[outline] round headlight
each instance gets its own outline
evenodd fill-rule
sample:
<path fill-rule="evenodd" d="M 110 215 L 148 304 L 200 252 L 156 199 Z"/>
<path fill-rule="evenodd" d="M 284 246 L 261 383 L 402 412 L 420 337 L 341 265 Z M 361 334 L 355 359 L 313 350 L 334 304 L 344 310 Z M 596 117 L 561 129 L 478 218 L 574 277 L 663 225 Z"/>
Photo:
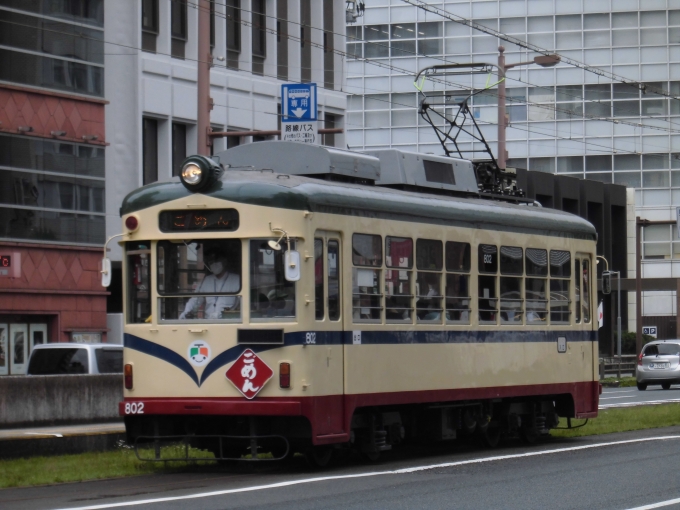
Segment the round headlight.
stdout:
<path fill-rule="evenodd" d="M 222 172 L 222 167 L 213 160 L 207 157 L 198 155 L 194 155 L 187 158 L 183 163 L 180 175 L 180 180 L 189 191 L 194 192 L 198 192 L 209 188 L 218 180 Z"/>
<path fill-rule="evenodd" d="M 189 184 L 198 184 L 201 180 L 202 176 L 204 172 L 196 163 L 190 162 L 183 166 L 181 174 L 183 181 Z"/>

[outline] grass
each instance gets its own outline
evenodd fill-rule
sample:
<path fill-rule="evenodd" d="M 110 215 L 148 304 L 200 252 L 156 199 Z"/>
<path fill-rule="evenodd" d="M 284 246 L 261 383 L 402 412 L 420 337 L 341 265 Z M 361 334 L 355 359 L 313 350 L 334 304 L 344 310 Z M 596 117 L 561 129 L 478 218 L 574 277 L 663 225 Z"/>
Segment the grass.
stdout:
<path fill-rule="evenodd" d="M 122 447 L 116 450 L 102 453 L 98 452 L 50 457 L 35 457 L 26 459 L 0 460 L 0 488 L 19 487 L 91 480 L 157 473 L 165 473 L 190 469 L 185 462 L 159 463 L 139 461 L 131 449 Z M 600 411 L 598 418 L 590 420 L 584 427 L 568 430 L 551 430 L 551 436 L 562 438 L 568 438 L 656 428 L 680 425 L 680 403 L 660 405 L 613 409 Z M 183 456 L 183 447 L 168 446 L 163 448 L 163 458 L 169 458 Z M 191 457 L 204 457 L 211 455 L 207 452 L 191 448 L 190 453 Z M 584 421 L 572 420 L 572 425 L 579 425 Z M 212 461 L 199 461 L 194 464 L 212 463 Z M 562 419 L 560 425 L 566 427 L 566 420 Z M 150 451 L 145 454 L 148 459 Z"/>
<path fill-rule="evenodd" d="M 636 377 L 623 377 L 619 379 L 613 378 L 602 379 L 601 382 L 603 386 L 608 387 L 636 387 Z"/>
<path fill-rule="evenodd" d="M 643 406 L 628 408 L 618 408 L 601 410 L 596 419 L 592 419 L 583 427 L 567 430 L 552 429 L 551 436 L 568 438 L 649 429 L 680 425 L 680 404 L 665 404 L 663 405 Z M 572 426 L 583 424 L 584 420 L 572 420 Z M 560 427 L 567 427 L 566 419 L 560 419 Z"/>

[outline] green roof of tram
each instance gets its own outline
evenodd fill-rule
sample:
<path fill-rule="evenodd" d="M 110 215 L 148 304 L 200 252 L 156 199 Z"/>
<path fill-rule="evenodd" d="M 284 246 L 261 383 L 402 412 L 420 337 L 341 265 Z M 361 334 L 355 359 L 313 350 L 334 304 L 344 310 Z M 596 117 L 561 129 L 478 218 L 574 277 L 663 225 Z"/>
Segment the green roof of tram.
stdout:
<path fill-rule="evenodd" d="M 596 239 L 596 232 L 591 223 L 575 215 L 557 210 L 484 199 L 451 197 L 397 190 L 382 187 L 324 181 L 319 179 L 255 170 L 246 171 L 226 170 L 218 182 L 203 193 L 190 193 L 177 178 L 169 182 L 150 184 L 128 194 L 121 205 L 121 216 L 189 196 L 204 195 L 232 202 L 278 208 L 364 217 L 369 217 L 435 224 L 587 239 Z"/>

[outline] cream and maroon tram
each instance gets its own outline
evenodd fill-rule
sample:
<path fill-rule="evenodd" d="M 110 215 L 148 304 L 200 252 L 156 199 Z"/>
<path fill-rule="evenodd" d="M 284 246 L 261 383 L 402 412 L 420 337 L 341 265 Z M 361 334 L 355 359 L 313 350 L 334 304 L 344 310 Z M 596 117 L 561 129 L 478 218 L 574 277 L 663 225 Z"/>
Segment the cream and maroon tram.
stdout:
<path fill-rule="evenodd" d="M 185 162 L 180 179 L 146 186 L 128 194 L 121 208 L 124 228 L 125 392 L 120 408 L 132 443 L 186 438 L 222 458 L 239 458 L 242 453 L 271 451 L 276 459 L 291 451 L 305 451 L 318 463 L 326 462 L 334 448 L 351 446 L 372 457 L 409 438 L 448 439 L 474 431 L 492 446 L 502 434 L 517 434 L 530 440 L 556 426 L 558 417 L 596 417 L 598 404 L 597 335 L 594 314 L 596 232 L 591 224 L 576 216 L 517 200 L 513 203 L 480 198 L 471 162 L 392 150 L 364 154 L 284 142 L 263 142 L 230 149 L 212 160 L 194 155 Z"/>

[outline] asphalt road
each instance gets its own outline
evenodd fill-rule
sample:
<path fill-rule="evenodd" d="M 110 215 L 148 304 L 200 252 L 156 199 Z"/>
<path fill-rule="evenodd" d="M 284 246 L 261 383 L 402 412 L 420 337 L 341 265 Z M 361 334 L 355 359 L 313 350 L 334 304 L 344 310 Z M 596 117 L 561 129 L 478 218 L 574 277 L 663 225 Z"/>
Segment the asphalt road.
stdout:
<path fill-rule="evenodd" d="M 642 405 L 647 405 L 660 404 L 672 402 L 680 402 L 680 385 L 674 385 L 668 390 L 664 390 L 659 386 L 650 386 L 644 391 L 639 391 L 636 387 L 616 388 L 604 388 L 600 398 L 599 409 L 604 409 L 614 407 L 630 407 Z"/>
<path fill-rule="evenodd" d="M 463 443 L 406 449 L 386 455 L 378 464 L 364 465 L 355 457 L 342 458 L 330 469 L 312 472 L 298 457 L 286 466 L 222 468 L 213 465 L 185 472 L 46 487 L 0 490 L 0 508 L 30 510 L 78 508 L 202 509 L 362 509 L 523 509 L 613 509 L 680 508 L 680 488 L 677 471 L 680 454 L 680 428 L 672 428 L 563 440 L 548 439 L 530 447 L 511 441 L 496 450 L 486 450 Z"/>

